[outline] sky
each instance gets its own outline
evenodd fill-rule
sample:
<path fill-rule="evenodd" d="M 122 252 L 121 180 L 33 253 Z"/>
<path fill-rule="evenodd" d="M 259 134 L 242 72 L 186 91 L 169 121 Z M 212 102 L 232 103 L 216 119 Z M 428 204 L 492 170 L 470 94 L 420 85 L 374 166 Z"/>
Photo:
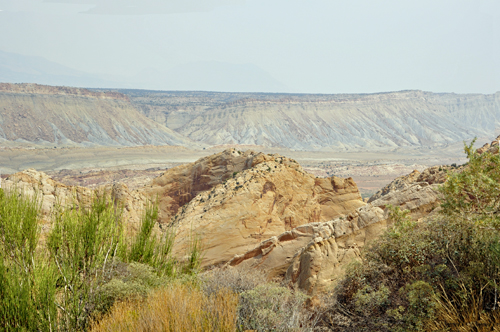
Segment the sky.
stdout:
<path fill-rule="evenodd" d="M 492 93 L 500 90 L 500 0 L 308 0 L 23 0 L 0 0 L 0 51 L 29 56 L 39 56 L 53 62 L 115 82 L 126 82 L 133 87 L 176 90 L 210 90 L 311 93 L 365 93 L 414 89 L 437 92 L 474 93 Z"/>

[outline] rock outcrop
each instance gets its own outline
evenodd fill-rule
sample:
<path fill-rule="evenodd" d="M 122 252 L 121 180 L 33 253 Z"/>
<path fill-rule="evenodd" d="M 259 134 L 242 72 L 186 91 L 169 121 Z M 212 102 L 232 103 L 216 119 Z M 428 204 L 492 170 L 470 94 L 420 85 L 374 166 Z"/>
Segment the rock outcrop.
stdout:
<path fill-rule="evenodd" d="M 485 143 L 481 148 L 477 149 L 477 151 L 480 155 L 481 154 L 485 152 L 489 152 L 493 154 L 497 154 L 499 153 L 500 137 L 499 135 L 495 140 L 490 143 Z"/>
<path fill-rule="evenodd" d="M 391 192 L 400 190 L 404 189 L 408 187 L 413 183 L 417 181 L 418 177 L 420 176 L 420 172 L 418 170 L 414 170 L 412 173 L 399 177 L 394 180 L 389 184 L 375 193 L 375 194 L 368 199 L 368 203 L 380 198 L 385 195 Z"/>
<path fill-rule="evenodd" d="M 202 158 L 195 162 L 172 168 L 166 171 L 161 175 L 153 180 L 150 185 L 144 189 L 146 194 L 151 197 L 158 197 L 160 208 L 160 217 L 163 223 L 170 223 L 170 218 L 176 214 L 180 208 L 189 202 L 200 193 L 211 189 L 215 186 L 222 183 L 242 171 L 254 166 L 263 157 L 252 151 L 241 152 L 235 149 L 229 149 L 220 153 Z M 291 161 L 286 158 L 285 163 L 289 164 Z"/>
<path fill-rule="evenodd" d="M 352 179 L 328 178 L 317 178 L 303 171 L 299 164 L 292 160 L 278 155 L 268 155 L 249 151 L 241 154 L 236 150 L 232 149 L 210 157 L 204 158 L 193 164 L 172 169 L 169 173 L 155 180 L 153 187 L 148 189 L 149 195 L 159 195 L 162 209 L 162 220 L 167 222 L 172 214 L 179 209 L 171 223 L 177 228 L 177 235 L 173 253 L 179 256 L 184 255 L 189 247 L 190 240 L 194 236 L 201 238 L 204 251 L 203 266 L 213 265 L 225 263 L 235 255 L 246 251 L 254 247 L 263 240 L 308 223 L 322 222 L 347 214 L 364 205 L 356 185 Z M 173 179 L 172 174 L 184 174 Z M 182 206 L 182 201 L 188 203 Z"/>
<path fill-rule="evenodd" d="M 46 174 L 32 169 L 28 169 L 11 175 L 2 182 L 2 188 L 9 190 L 18 190 L 31 197 L 36 197 L 41 204 L 42 232 L 49 230 L 52 220 L 52 214 L 57 207 L 64 208 L 74 206 L 89 207 L 96 192 L 108 192 L 115 201 L 116 205 L 122 207 L 123 218 L 124 218 L 126 231 L 131 234 L 135 232 L 138 228 L 143 209 L 147 201 L 146 196 L 136 190 L 131 192 L 126 185 L 120 184 L 109 185 L 100 187 L 94 190 L 85 187 L 77 186 L 68 186 L 54 180 Z"/>
<path fill-rule="evenodd" d="M 391 192 L 381 198 L 361 207 L 344 217 L 334 219 L 329 221 L 312 223 L 300 226 L 270 238 L 243 254 L 235 255 L 227 264 L 227 268 L 259 268 L 266 272 L 269 278 L 284 276 L 287 282 L 310 293 L 314 293 L 332 287 L 338 279 L 342 277 L 346 266 L 354 259 L 359 259 L 362 248 L 375 239 L 385 230 L 390 223 L 387 206 L 391 205 L 410 210 L 412 218 L 417 220 L 427 215 L 439 205 L 437 185 L 430 185 L 425 182 L 411 185 L 399 191 Z"/>
<path fill-rule="evenodd" d="M 435 184 L 441 184 L 445 182 L 450 172 L 461 172 L 465 166 L 463 165 L 459 166 L 441 165 L 429 167 L 420 173 L 416 170 L 409 174 L 397 178 L 383 188 L 378 191 L 372 196 L 369 198 L 368 203 L 375 201 L 390 193 L 402 190 L 411 186 L 416 183 L 426 183 L 430 185 Z"/>

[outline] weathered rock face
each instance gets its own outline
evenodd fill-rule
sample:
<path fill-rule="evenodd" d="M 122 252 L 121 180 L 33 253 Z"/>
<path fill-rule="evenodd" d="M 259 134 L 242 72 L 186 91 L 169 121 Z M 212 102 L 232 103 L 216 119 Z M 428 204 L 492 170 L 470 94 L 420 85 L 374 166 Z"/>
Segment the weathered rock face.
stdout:
<path fill-rule="evenodd" d="M 401 206 L 401 209 L 410 209 L 412 218 L 418 219 L 430 213 L 438 204 L 438 198 L 437 185 L 429 185 L 425 183 L 418 183 L 396 192 L 392 192 L 379 199 L 359 208 L 345 217 L 323 222 L 318 222 L 300 226 L 264 241 L 244 254 L 236 255 L 226 265 L 231 268 L 259 268 L 266 272 L 270 278 L 277 276 L 284 276 L 289 283 L 310 293 L 314 293 L 333 286 L 337 280 L 343 276 L 345 266 L 354 259 L 360 259 L 360 252 L 365 245 L 379 236 L 389 225 L 387 205 Z"/>
<path fill-rule="evenodd" d="M 385 195 L 391 192 L 400 190 L 404 189 L 408 187 L 417 180 L 420 174 L 419 170 L 414 170 L 412 173 L 399 177 L 394 180 L 389 184 L 377 192 L 371 197 L 369 198 L 368 203 L 380 198 Z"/>
<path fill-rule="evenodd" d="M 500 93 L 488 95 L 464 95 L 409 91 L 369 94 L 342 94 L 334 95 L 237 93 L 191 92 L 173 92 L 129 90 L 123 92 L 129 95 L 134 105 L 151 118 L 159 121 L 168 127 L 194 140 L 216 145 L 227 144 L 244 144 L 286 147 L 299 150 L 315 150 L 326 147 L 334 150 L 373 149 L 384 149 L 405 146 L 429 146 L 467 140 L 474 136 L 483 137 L 493 135 L 500 119 Z"/>
<path fill-rule="evenodd" d="M 163 222 L 169 222 L 171 217 L 175 215 L 182 206 L 189 202 L 200 193 L 208 190 L 232 177 L 237 173 L 252 167 L 263 159 L 265 155 L 256 153 L 252 151 L 241 152 L 235 149 L 229 149 L 220 153 L 202 158 L 194 163 L 179 166 L 168 170 L 158 177 L 153 180 L 149 188 L 145 188 L 145 193 L 151 197 L 158 197 L 160 208 L 160 217 Z M 286 162 L 291 163 L 287 158 Z"/>
<path fill-rule="evenodd" d="M 52 214 L 57 206 L 64 207 L 75 205 L 88 207 L 92 201 L 96 191 L 105 191 L 110 194 L 114 198 L 117 205 L 123 208 L 123 216 L 125 223 L 125 228 L 128 233 L 134 233 L 138 228 L 144 205 L 148 199 L 143 194 L 138 191 L 130 191 L 126 185 L 120 184 L 110 185 L 93 190 L 85 187 L 77 186 L 67 186 L 59 182 L 55 181 L 46 174 L 33 169 L 29 169 L 24 171 L 16 173 L 10 176 L 2 182 L 2 188 L 19 190 L 31 197 L 36 196 L 41 205 L 42 225 L 42 232 L 49 230 L 52 219 Z"/>
<path fill-rule="evenodd" d="M 477 151 L 480 155 L 481 154 L 485 152 L 489 152 L 493 154 L 498 154 L 499 152 L 500 138 L 500 134 L 495 140 L 490 143 L 488 143 L 484 144 L 481 148 L 477 149 Z"/>
<path fill-rule="evenodd" d="M 235 165 L 244 170 L 232 177 L 234 166 L 230 168 L 224 163 L 222 167 L 217 164 L 211 164 L 213 169 L 217 170 L 216 176 L 212 175 L 199 176 L 207 185 L 214 184 L 223 179 L 228 179 L 223 183 L 213 186 L 211 190 L 201 192 L 184 206 L 172 220 L 177 229 L 177 235 L 173 253 L 179 256 L 184 255 L 189 247 L 190 238 L 195 235 L 201 239 L 204 249 L 203 266 L 225 263 L 235 255 L 251 249 L 263 240 L 308 223 L 327 221 L 339 216 L 347 214 L 364 205 L 356 185 L 352 179 L 342 179 L 334 177 L 325 179 L 319 179 L 303 171 L 301 167 L 292 160 L 276 155 L 255 154 L 250 152 L 238 156 L 236 150 L 227 150 L 219 155 L 211 156 L 212 160 L 226 161 L 228 157 L 241 161 Z M 162 211 L 168 217 L 170 204 L 178 204 L 179 198 L 164 195 Z M 195 169 L 200 162 L 185 168 L 187 183 L 191 183 Z M 164 183 L 171 187 L 182 187 L 180 183 L 172 181 Z M 160 182 L 156 181 L 157 190 L 161 193 Z M 201 164 L 210 164 L 207 160 L 202 160 Z M 173 192 L 166 189 L 163 193 Z"/>
<path fill-rule="evenodd" d="M 373 195 L 368 201 L 368 203 L 372 202 L 392 192 L 398 191 L 409 187 L 416 183 L 438 184 L 444 183 L 447 179 L 449 172 L 459 172 L 463 170 L 464 165 L 456 167 L 447 165 L 431 166 L 420 173 L 416 170 L 407 175 L 399 177 Z"/>
<path fill-rule="evenodd" d="M 67 146 L 83 146 L 94 145 L 117 146 L 160 145 L 181 145 L 193 147 L 199 147 L 203 145 L 197 144 L 170 129 L 158 124 L 137 111 L 129 101 L 128 97 L 119 93 L 107 92 L 92 92 L 85 89 L 47 86 L 34 84 L 5 84 L 0 84 L 0 140 L 6 140 L 12 142 L 24 142 L 32 145 Z"/>

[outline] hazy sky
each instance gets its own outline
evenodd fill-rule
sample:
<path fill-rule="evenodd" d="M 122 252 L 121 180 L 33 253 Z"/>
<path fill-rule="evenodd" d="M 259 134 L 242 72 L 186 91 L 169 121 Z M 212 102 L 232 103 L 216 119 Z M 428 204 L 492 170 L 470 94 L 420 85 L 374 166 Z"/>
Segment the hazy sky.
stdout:
<path fill-rule="evenodd" d="M 81 71 L 117 77 L 124 76 L 134 77 L 142 72 L 166 72 L 180 66 L 213 61 L 231 65 L 249 65 L 257 67 L 288 87 L 288 91 L 316 93 L 370 92 L 419 89 L 437 92 L 472 92 L 491 93 L 500 90 L 500 1 L 496 0 L 308 0 L 38 0 L 0 0 L 0 50 L 25 55 L 35 55 Z"/>

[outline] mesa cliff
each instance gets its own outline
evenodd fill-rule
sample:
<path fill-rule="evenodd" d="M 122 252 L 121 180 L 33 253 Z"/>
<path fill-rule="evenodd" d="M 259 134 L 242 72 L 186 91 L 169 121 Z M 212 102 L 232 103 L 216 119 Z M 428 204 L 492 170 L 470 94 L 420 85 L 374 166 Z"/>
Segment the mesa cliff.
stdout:
<path fill-rule="evenodd" d="M 120 93 L 108 92 L 96 92 L 77 88 L 55 87 L 32 84 L 0 84 L 0 140 L 4 142 L 28 143 L 33 145 L 58 146 L 91 146 L 95 145 L 114 146 L 163 145 L 182 145 L 190 147 L 200 147 L 188 139 L 177 133 L 155 122 L 138 112 L 130 102 L 128 97 Z"/>
<path fill-rule="evenodd" d="M 399 147 L 424 147 L 449 144 L 478 137 L 493 137 L 500 123 L 500 92 L 488 95 L 473 94 L 436 93 L 420 91 L 407 91 L 367 94 L 340 94 L 332 95 L 189 92 L 178 92 L 118 90 L 128 95 L 135 106 L 148 117 L 193 140 L 213 145 L 238 144 L 288 148 L 298 150 L 328 150 L 341 151 L 391 149 Z"/>

